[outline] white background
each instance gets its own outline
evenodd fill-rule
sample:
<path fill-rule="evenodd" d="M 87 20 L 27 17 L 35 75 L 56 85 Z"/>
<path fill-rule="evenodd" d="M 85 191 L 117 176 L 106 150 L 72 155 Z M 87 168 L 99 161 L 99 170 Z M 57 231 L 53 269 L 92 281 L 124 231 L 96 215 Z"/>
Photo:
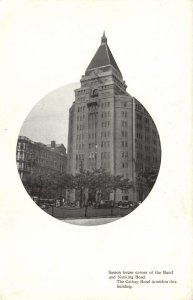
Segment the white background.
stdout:
<path fill-rule="evenodd" d="M 138 300 L 193 300 L 193 292 L 190 284 L 192 256 L 192 232 L 191 173 L 192 161 L 191 157 L 192 139 L 191 125 L 192 111 L 191 99 L 192 93 L 191 84 L 192 60 L 191 1 L 179 0 L 156 1 L 152 0 L 109 1 L 99 0 L 76 1 L 54 0 L 14 1 L 0 1 L 0 89 L 1 109 L 0 130 L 1 150 L 0 233 L 0 299 L 65 300 L 125 299 Z M 125 218 L 106 225 L 83 227 L 64 223 L 47 215 L 32 202 L 21 183 L 17 171 L 15 160 L 16 142 L 22 123 L 35 104 L 44 96 L 55 89 L 66 84 L 79 81 L 99 45 L 103 30 L 105 30 L 110 48 L 127 83 L 129 93 L 139 99 L 150 113 L 156 124 L 160 135 L 162 148 L 162 162 L 158 179 L 151 193 L 141 206 Z M 135 286 L 132 290 L 115 288 L 115 283 L 107 279 L 108 270 L 124 270 L 174 270 L 173 278 L 179 282 L 175 285 L 147 285 Z"/>

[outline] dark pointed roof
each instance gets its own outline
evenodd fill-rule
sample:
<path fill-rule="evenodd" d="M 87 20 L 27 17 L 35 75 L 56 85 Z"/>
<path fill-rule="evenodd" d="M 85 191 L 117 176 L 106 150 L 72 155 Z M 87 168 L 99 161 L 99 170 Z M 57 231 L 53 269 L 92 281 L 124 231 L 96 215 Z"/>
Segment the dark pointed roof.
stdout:
<path fill-rule="evenodd" d="M 107 39 L 104 32 L 102 37 L 101 40 L 101 44 L 98 49 L 90 63 L 86 70 L 86 71 L 97 68 L 110 65 L 113 66 L 121 75 L 121 73 L 113 56 L 107 44 Z"/>

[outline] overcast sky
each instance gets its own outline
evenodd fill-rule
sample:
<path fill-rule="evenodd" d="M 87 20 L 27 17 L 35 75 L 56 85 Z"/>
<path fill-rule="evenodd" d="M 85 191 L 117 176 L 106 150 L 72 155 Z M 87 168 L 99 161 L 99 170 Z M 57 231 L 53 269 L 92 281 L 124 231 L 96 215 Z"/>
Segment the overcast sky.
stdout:
<path fill-rule="evenodd" d="M 51 92 L 37 103 L 26 118 L 23 124 L 21 129 L 20 134 L 26 136 L 34 141 L 45 143 L 50 143 L 51 140 L 54 140 L 58 143 L 63 143 L 67 148 L 68 124 L 69 109 L 74 99 L 74 90 L 80 86 L 80 83 L 73 83 L 57 89 Z"/>

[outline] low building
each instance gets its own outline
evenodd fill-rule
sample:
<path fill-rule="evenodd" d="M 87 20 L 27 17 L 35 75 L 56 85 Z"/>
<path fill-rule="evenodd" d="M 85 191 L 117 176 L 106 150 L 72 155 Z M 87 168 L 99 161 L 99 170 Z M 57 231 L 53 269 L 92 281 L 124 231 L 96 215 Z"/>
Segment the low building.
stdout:
<path fill-rule="evenodd" d="M 66 149 L 63 144 L 56 144 L 55 140 L 50 142 L 52 143 L 48 145 L 42 144 L 44 143 L 35 142 L 24 136 L 19 136 L 17 144 L 16 155 L 17 166 L 20 177 L 23 183 L 30 178 L 31 174 L 37 172 L 40 170 L 45 173 L 49 171 L 57 172 L 66 173 L 67 162 L 67 158 Z"/>

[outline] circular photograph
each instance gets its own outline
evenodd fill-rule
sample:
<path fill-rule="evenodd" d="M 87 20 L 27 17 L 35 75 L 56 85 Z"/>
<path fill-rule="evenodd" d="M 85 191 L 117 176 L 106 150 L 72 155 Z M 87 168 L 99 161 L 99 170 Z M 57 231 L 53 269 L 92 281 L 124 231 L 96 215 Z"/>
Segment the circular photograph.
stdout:
<path fill-rule="evenodd" d="M 80 225 L 100 225 L 114 221 L 127 215 L 139 206 L 149 194 L 157 178 L 161 160 L 161 146 L 158 132 L 153 120 L 143 105 L 127 91 L 127 85 L 108 45 L 107 38 L 104 32 L 98 48 L 87 68 L 79 83 L 71 84 L 57 89 L 39 101 L 24 121 L 18 137 L 16 152 L 17 169 L 22 182 L 27 192 L 35 203 L 44 211 L 54 217 L 68 223 Z"/>

